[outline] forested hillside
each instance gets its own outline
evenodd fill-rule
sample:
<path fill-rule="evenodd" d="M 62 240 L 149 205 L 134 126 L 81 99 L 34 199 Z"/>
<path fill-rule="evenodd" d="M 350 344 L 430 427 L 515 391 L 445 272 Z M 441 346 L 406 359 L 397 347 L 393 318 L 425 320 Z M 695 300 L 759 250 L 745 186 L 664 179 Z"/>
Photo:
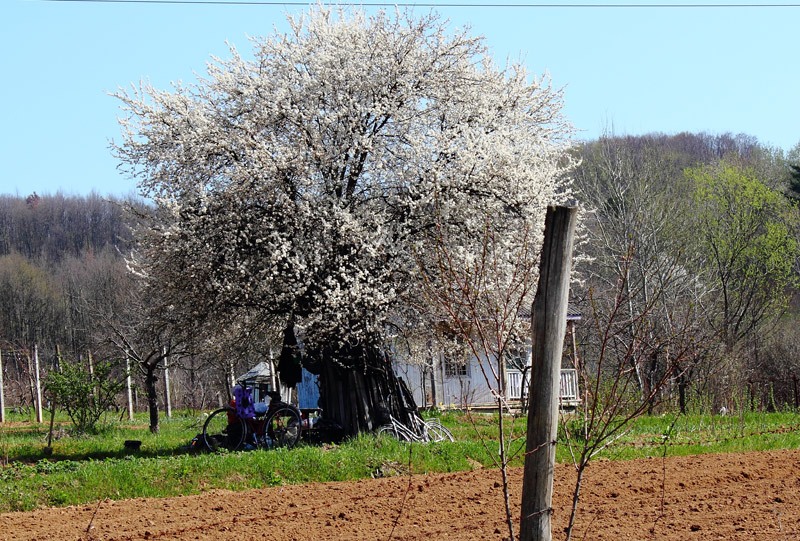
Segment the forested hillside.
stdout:
<path fill-rule="evenodd" d="M 0 194 L 0 255 L 17 253 L 29 260 L 54 264 L 69 256 L 78 257 L 88 252 L 98 253 L 108 247 L 126 253 L 132 246 L 133 238 L 128 218 L 124 216 L 123 206 L 136 202 L 102 198 L 95 194 L 84 197 L 58 194 L 41 197 L 35 193 L 23 198 Z M 138 207 L 146 208 L 139 202 Z"/>
<path fill-rule="evenodd" d="M 106 340 L 96 332 L 99 326 L 94 313 L 95 308 L 111 300 L 103 295 L 123 293 L 123 289 L 115 286 L 103 288 L 104 284 L 127 274 L 123 256 L 133 248 L 132 214 L 127 208 L 146 213 L 149 207 L 140 201 L 105 199 L 93 194 L 88 197 L 32 194 L 26 197 L 0 196 L 0 349 L 2 353 L 6 399 L 12 404 L 30 404 L 34 395 L 31 384 L 32 350 L 36 346 L 45 372 L 57 364 L 56 349 L 67 359 L 85 359 L 91 351 L 111 355 L 115 353 L 101 346 Z"/>
<path fill-rule="evenodd" d="M 144 320 L 145 307 L 153 301 L 141 296 L 138 276 L 130 271 L 128 263 L 135 260 L 135 228 L 153 226 L 154 208 L 141 199 L 102 198 L 94 194 L 85 197 L 33 193 L 25 197 L 0 195 L 0 349 L 6 407 L 32 407 L 35 402 L 35 351 L 41 364 L 42 386 L 47 387 L 47 373 L 58 369 L 60 363 L 78 364 L 87 370 L 101 363 L 112 363 L 116 378 L 122 375 L 128 358 L 135 386 L 134 397 L 138 408 L 148 409 L 144 389 L 160 395 L 160 408 L 164 407 L 164 388 L 155 389 L 156 381 L 163 381 L 164 359 L 175 354 L 169 335 L 155 323 Z M 222 381 L 230 372 L 230 362 L 217 362 L 218 351 L 206 347 L 203 354 L 185 355 L 173 358 L 172 393 L 180 407 L 198 407 L 228 399 L 210 392 L 226 388 Z M 240 351 L 247 350 L 246 344 L 235 355 L 237 371 L 250 363 Z"/>

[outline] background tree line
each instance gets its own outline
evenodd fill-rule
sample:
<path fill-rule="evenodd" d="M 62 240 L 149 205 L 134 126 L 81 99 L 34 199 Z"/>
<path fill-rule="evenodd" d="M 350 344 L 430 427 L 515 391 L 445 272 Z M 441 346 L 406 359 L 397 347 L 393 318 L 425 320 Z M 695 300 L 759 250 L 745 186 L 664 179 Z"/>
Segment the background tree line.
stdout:
<path fill-rule="evenodd" d="M 672 136 L 657 134 L 633 137 L 605 136 L 572 149 L 579 162 L 572 175 L 578 201 L 587 210 L 581 249 L 587 261 L 578 267 L 579 284 L 571 294 L 576 308 L 585 315 L 614 300 L 608 297 L 623 283 L 626 315 L 614 342 L 622 351 L 641 346 L 642 330 L 631 323 L 646 314 L 647 355 L 630 364 L 640 392 L 645 396 L 670 364 L 670 337 L 691 325 L 696 342 L 693 361 L 678 369 L 653 405 L 666 400 L 683 409 L 693 402 L 715 408 L 734 407 L 746 399 L 767 407 L 799 406 L 800 351 L 798 347 L 798 217 L 800 145 L 787 154 L 760 144 L 752 137 L 685 133 Z M 228 398 L 219 394 L 227 386 L 231 375 L 280 350 L 281 336 L 250 336 L 243 340 L 234 323 L 210 337 L 172 336 L 167 312 L 155 318 L 138 276 L 129 270 L 137 227 L 157 227 L 158 219 L 153 208 L 141 199 L 35 194 L 26 197 L 0 196 L 0 338 L 7 405 L 31 405 L 34 397 L 31 358 L 32 347 L 37 346 L 45 372 L 58 369 L 58 361 L 87 365 L 92 361 L 133 360 L 133 374 L 151 400 L 138 403 L 156 413 L 150 424 L 158 425 L 157 411 L 164 403 L 163 388 L 157 385 L 167 359 L 172 359 L 175 407 L 208 407 Z M 584 362 L 591 363 L 602 340 L 578 328 L 579 346 Z"/>
<path fill-rule="evenodd" d="M 666 373 L 670 379 L 651 400 L 651 409 L 662 399 L 670 399 L 683 411 L 691 400 L 715 409 L 736 407 L 746 401 L 770 407 L 798 406 L 796 333 L 798 312 L 798 197 L 796 171 L 800 144 L 787 154 L 761 145 L 752 137 L 682 133 L 671 137 L 660 134 L 632 137 L 605 136 L 574 149 L 581 161 L 573 176 L 583 205 L 588 210 L 584 248 L 589 260 L 579 272 L 585 286 L 574 289 L 573 300 L 584 314 L 600 313 L 616 318 L 618 328 L 611 343 L 631 365 L 639 392 L 646 397 Z M 610 342 L 585 331 L 584 358 L 587 363 L 603 355 L 597 350 Z M 690 335 L 692 354 L 677 366 L 671 365 L 677 351 L 684 351 L 686 337 Z M 609 297 L 620 290 L 623 302 Z M 616 310 L 597 310 L 614 305 Z M 637 350 L 647 354 L 629 355 Z"/>
<path fill-rule="evenodd" d="M 127 267 L 135 247 L 134 229 L 145 220 L 152 218 L 152 206 L 137 198 L 102 198 L 94 193 L 88 196 L 40 195 L 34 193 L 26 197 L 0 195 L 0 344 L 6 407 L 33 406 L 35 402 L 34 346 L 38 354 L 45 386 L 48 373 L 60 372 L 64 362 L 79 367 L 87 374 L 106 362 L 114 365 L 113 377 L 122 378 L 127 360 L 133 361 L 131 372 L 135 383 L 134 396 L 141 409 L 149 405 L 140 392 L 150 384 L 153 397 L 160 391 L 161 408 L 164 403 L 164 389 L 156 390 L 154 384 L 164 367 L 164 359 L 174 352 L 167 339 L 156 331 L 158 323 L 145 320 L 138 277 Z M 202 361 L 197 355 L 176 360 L 172 376 L 173 400 L 177 407 L 202 407 L 228 399 L 212 393 L 226 385 L 215 379 L 214 363 Z M 124 406 L 124 400 L 121 394 L 117 405 Z"/>

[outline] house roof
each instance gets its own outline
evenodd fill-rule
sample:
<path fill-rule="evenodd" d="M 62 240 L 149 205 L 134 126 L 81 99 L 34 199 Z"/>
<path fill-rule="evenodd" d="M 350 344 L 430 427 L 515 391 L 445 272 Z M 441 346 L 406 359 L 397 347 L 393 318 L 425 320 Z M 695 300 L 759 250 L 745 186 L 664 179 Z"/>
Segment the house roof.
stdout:
<path fill-rule="evenodd" d="M 253 367 L 247 372 L 237 378 L 237 382 L 269 383 L 271 379 L 271 372 L 269 364 L 262 361 Z"/>

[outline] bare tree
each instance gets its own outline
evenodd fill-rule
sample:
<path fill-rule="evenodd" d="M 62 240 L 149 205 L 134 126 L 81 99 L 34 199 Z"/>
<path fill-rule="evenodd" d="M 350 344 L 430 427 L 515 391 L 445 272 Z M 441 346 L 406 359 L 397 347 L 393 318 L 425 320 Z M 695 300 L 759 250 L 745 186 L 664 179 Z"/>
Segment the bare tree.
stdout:
<path fill-rule="evenodd" d="M 691 233 L 691 206 L 687 198 L 691 190 L 680 169 L 690 159 L 668 151 L 666 141 L 646 138 L 619 138 L 604 136 L 582 149 L 582 161 L 575 174 L 578 197 L 589 210 L 586 223 L 589 240 L 585 245 L 593 261 L 581 268 L 582 274 L 592 280 L 597 291 L 615 291 L 620 282 L 628 289 L 625 296 L 627 317 L 632 322 L 647 310 L 650 321 L 651 342 L 658 340 L 658 335 L 669 335 L 674 332 L 675 323 L 671 318 L 677 307 L 688 300 L 701 305 L 711 289 L 698 271 L 701 267 L 694 262 L 703 257 L 698 252 L 697 237 Z M 662 352 L 654 351 L 651 358 L 637 357 L 633 367 L 640 393 L 644 396 L 651 395 L 651 388 L 659 379 L 664 366 Z M 632 324 L 626 340 L 633 342 L 636 330 Z M 708 147 L 698 140 L 701 150 Z"/>
<path fill-rule="evenodd" d="M 641 298 L 643 281 L 633 288 L 624 278 L 616 284 L 612 294 L 598 293 L 606 287 L 601 282 L 589 279 L 588 309 L 582 327 L 587 335 L 577 368 L 581 378 L 584 394 L 578 417 L 562 419 L 561 428 L 577 474 L 567 535 L 571 539 L 584 474 L 587 466 L 594 457 L 628 432 L 636 419 L 646 413 L 665 396 L 662 392 L 700 360 L 711 362 L 717 337 L 701 324 L 697 305 L 691 302 L 674 305 L 668 315 L 672 325 L 653 331 L 664 315 L 661 297 L 670 294 L 671 281 L 683 279 L 676 272 L 681 266 L 672 263 L 672 268 L 654 269 L 648 271 L 670 277 L 662 286 L 650 291 L 647 304 L 642 304 L 637 312 L 632 315 L 629 309 L 631 295 Z M 662 359 L 660 369 L 650 381 L 646 393 L 642 393 L 636 367 L 656 356 Z M 628 276 L 627 267 L 633 263 L 628 261 L 621 267 L 623 277 Z"/>
<path fill-rule="evenodd" d="M 499 441 L 497 451 L 490 448 L 490 443 L 481 436 L 482 445 L 501 472 L 507 526 L 511 540 L 515 535 L 508 488 L 508 464 L 524 450 L 513 436 L 516 416 L 512 415 L 507 426 L 506 413 L 511 411 L 506 388 L 506 369 L 515 351 L 527 346 L 530 324 L 525 307 L 529 306 L 537 275 L 541 223 L 519 219 L 519 230 L 485 216 L 483 235 L 474 241 L 479 248 L 468 255 L 457 249 L 450 240 L 447 227 L 440 222 L 429 234 L 430 249 L 434 255 L 433 259 L 420 258 L 419 265 L 428 304 L 420 308 L 430 311 L 434 320 L 439 320 L 439 331 L 454 336 L 468 355 L 476 359 L 480 374 L 493 395 L 498 412 L 497 434 Z"/>

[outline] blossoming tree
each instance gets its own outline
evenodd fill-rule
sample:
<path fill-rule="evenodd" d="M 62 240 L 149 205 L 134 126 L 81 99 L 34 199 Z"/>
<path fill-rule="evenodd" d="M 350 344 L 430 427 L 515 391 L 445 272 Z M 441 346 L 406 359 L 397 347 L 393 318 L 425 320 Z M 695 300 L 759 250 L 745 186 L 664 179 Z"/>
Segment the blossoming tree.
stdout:
<path fill-rule="evenodd" d="M 419 286 L 431 228 L 446 228 L 453 255 L 467 260 L 480 247 L 487 216 L 499 223 L 506 251 L 522 243 L 519 233 L 543 221 L 545 206 L 567 194 L 564 172 L 570 128 L 562 114 L 563 96 L 545 77 L 533 78 L 517 63 L 502 69 L 493 64 L 483 40 L 464 30 L 453 32 L 434 14 L 419 19 L 405 13 L 367 15 L 360 11 L 316 7 L 300 18 L 289 17 L 290 32 L 253 40 L 253 59 L 246 59 L 232 48 L 230 59 L 214 59 L 196 84 L 161 91 L 146 83 L 116 93 L 122 104 L 123 140 L 112 147 L 128 172 L 138 178 L 142 192 L 156 201 L 165 219 L 144 237 L 143 265 L 166 309 L 179 313 L 194 332 L 230 324 L 245 331 L 271 329 L 290 346 L 298 333 L 304 346 L 303 365 L 321 376 L 321 400 L 325 415 L 341 423 L 347 433 L 373 429 L 381 421 L 396 383 L 382 353 L 398 330 L 424 326 L 430 311 L 417 309 L 423 304 Z"/>

